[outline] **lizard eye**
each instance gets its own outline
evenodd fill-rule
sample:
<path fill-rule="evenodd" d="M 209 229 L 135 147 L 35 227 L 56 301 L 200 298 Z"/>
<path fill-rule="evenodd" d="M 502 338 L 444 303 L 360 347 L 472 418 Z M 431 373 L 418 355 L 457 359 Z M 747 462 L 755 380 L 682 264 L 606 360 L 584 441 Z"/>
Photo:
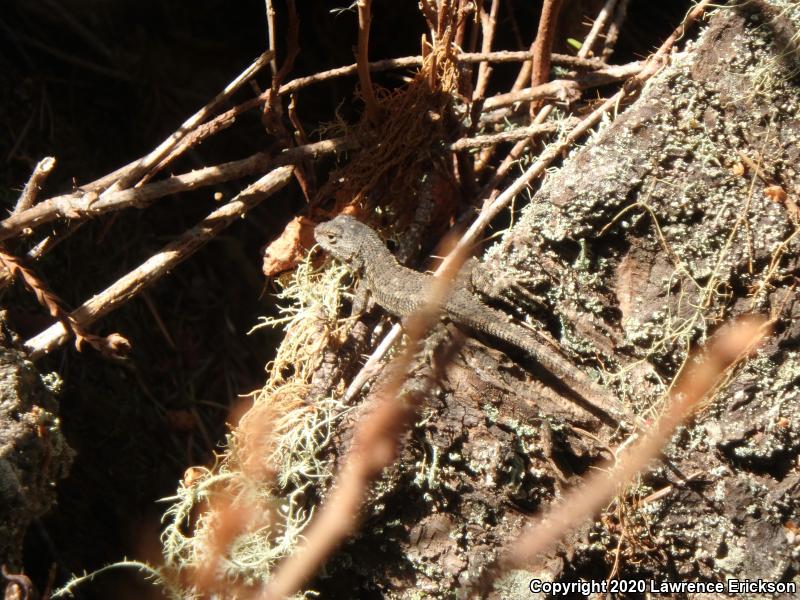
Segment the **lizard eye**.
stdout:
<path fill-rule="evenodd" d="M 329 232 L 326 236 L 329 243 L 334 244 L 337 242 L 337 237 L 335 233 Z"/>

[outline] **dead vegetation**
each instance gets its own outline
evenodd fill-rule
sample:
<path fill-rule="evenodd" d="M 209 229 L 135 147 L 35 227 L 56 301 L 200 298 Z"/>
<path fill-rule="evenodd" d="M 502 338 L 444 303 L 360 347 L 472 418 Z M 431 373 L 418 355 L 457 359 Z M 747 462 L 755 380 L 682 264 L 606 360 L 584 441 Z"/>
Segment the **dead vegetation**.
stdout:
<path fill-rule="evenodd" d="M 418 56 L 370 62 L 371 1 L 358 0 L 347 17 L 357 19 L 356 64 L 290 80 L 298 56 L 300 21 L 294 0 L 288 0 L 282 15 L 266 0 L 270 47 L 212 100 L 146 156 L 68 193 L 36 201 L 36 191 L 52 167 L 51 161 L 40 162 L 9 217 L 0 223 L 5 286 L 18 276 L 57 322 L 20 343 L 32 361 L 47 356 L 72 337 L 109 356 L 118 356 L 129 344 L 120 334 L 88 334 L 96 321 L 137 296 L 258 204 L 294 181 L 305 200 L 303 210 L 265 250 L 264 275 L 278 278 L 283 315 L 264 319 L 259 327 L 283 327 L 285 338 L 267 369 L 266 384 L 233 412 L 227 443 L 213 467 L 190 467 L 164 516 L 162 565 L 127 560 L 117 565 L 142 569 L 171 597 L 283 598 L 311 593 L 313 576 L 371 513 L 363 508 L 369 499 L 392 500 L 392 486 L 375 491 L 401 471 L 407 438 L 427 412 L 460 345 L 457 340 L 425 345 L 449 285 L 488 227 L 598 127 L 607 127 L 669 63 L 677 45 L 712 6 L 705 0 L 693 7 L 672 34 L 646 59 L 620 66 L 609 63 L 629 5 L 626 0 L 607 0 L 592 18 L 576 56 L 552 52 L 563 2 L 545 0 L 530 51 L 493 51 L 501 1 L 421 0 L 419 7 L 426 26 Z M 702 279 L 664 232 L 662 215 L 645 189 L 596 229 L 598 239 L 620 227 L 649 223 L 657 246 L 673 267 L 669 276 L 680 283 L 677 300 L 669 296 L 659 332 L 637 331 L 646 347 L 622 365 L 610 356 L 604 382 L 639 411 L 638 421 L 582 434 L 613 456 L 610 463 L 588 460 L 600 472 L 580 483 L 561 475 L 562 496 L 531 529 L 498 535 L 483 564 L 464 566 L 432 596 L 456 593 L 491 597 L 514 571 L 524 570 L 598 514 L 615 546 L 607 579 L 622 573 L 622 562 L 655 552 L 641 508 L 672 490 L 641 493 L 639 476 L 657 459 L 674 468 L 661 452 L 678 428 L 731 379 L 772 324 L 786 322 L 781 309 L 758 322 L 740 321 L 715 338 L 709 334 L 736 315 L 764 312 L 766 295 L 789 285 L 785 262 L 795 258 L 798 227 L 795 201 L 760 161 L 743 154 L 741 170 L 751 175 L 751 189 Z M 70 235 L 84 220 L 130 209 L 142 210 L 176 192 L 249 179 L 255 180 L 142 263 L 69 312 L 28 264 L 43 259 L 59 236 Z M 397 241 L 397 254 L 412 263 L 431 237 L 458 230 L 439 264 L 426 309 L 403 324 L 408 339 L 388 360 L 401 331 L 397 324 L 379 341 L 361 320 L 346 318 L 348 274 L 313 251 L 310 233 L 316 224 L 339 213 L 355 214 Z M 751 201 L 757 179 L 771 190 L 765 193 L 791 215 L 792 231 L 772 248 L 768 266 L 750 281 L 747 309 L 732 310 L 729 274 L 733 246 L 750 234 Z M 274 141 L 270 150 L 181 174 L 167 174 L 175 160 L 232 126 L 248 111 L 260 111 L 261 123 Z M 298 92 L 306 87 L 355 74 L 363 112 L 357 121 L 312 124 L 324 139 L 311 141 L 311 125 L 300 118 Z M 635 314 L 636 272 L 618 271 L 621 318 Z M 634 378 L 645 364 L 674 361 L 657 373 L 656 393 L 639 393 Z M 515 82 L 504 91 L 491 83 L 493 68 L 502 61 L 520 64 Z M 374 83 L 375 73 L 408 68 L 404 83 L 389 90 Z M 435 454 L 420 468 L 429 490 L 436 488 L 440 458 Z M 226 110 L 233 96 L 249 81 L 256 95 Z M 70 580 L 56 595 L 66 595 L 95 574 Z M 260 91 L 253 78 L 269 67 L 269 88 Z M 282 47 L 276 43 L 278 17 L 287 25 Z M 38 234 L 42 239 L 23 254 L 13 252 Z M 69 223 L 56 233 L 45 233 L 44 224 Z M 373 383 L 361 404 L 356 402 L 367 385 Z M 538 432 L 520 436 L 539 443 Z M 395 596 L 413 597 L 407 588 Z"/>

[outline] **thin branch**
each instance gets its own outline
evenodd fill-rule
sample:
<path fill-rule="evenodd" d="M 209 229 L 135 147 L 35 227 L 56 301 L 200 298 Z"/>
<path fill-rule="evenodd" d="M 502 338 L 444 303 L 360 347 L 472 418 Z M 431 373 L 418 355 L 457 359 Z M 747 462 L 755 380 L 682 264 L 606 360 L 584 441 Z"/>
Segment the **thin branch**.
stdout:
<path fill-rule="evenodd" d="M 284 166 L 268 173 L 249 186 L 229 202 L 210 213 L 205 219 L 173 241 L 166 245 L 163 249 L 100 293 L 94 296 L 70 313 L 69 317 L 82 327 L 87 327 L 96 320 L 121 306 L 147 287 L 168 273 L 229 225 L 241 217 L 266 198 L 286 185 L 292 177 L 293 166 Z M 62 322 L 58 322 L 25 342 L 24 347 L 30 353 L 29 358 L 35 360 L 50 352 L 62 344 L 70 337 Z"/>
<path fill-rule="evenodd" d="M 272 73 L 273 77 L 278 73 L 277 65 L 275 39 L 275 24 L 276 12 L 273 5 L 272 0 L 265 0 L 265 5 L 268 29 L 268 49 L 271 53 L 270 61 L 269 61 L 271 73 Z"/>
<path fill-rule="evenodd" d="M 598 14 L 579 51 L 579 56 L 588 57 L 597 39 L 606 26 L 607 23 L 613 13 L 618 1 L 619 0 L 607 0 L 605 4 Z"/>
<path fill-rule="evenodd" d="M 431 35 L 431 43 L 436 44 L 436 29 L 437 17 L 436 8 L 433 0 L 420 0 L 419 4 L 428 25 Z"/>
<path fill-rule="evenodd" d="M 177 193 L 236 179 L 282 165 L 295 163 L 304 159 L 345 151 L 354 147 L 354 142 L 343 138 L 336 138 L 289 149 L 274 157 L 265 152 L 257 153 L 246 158 L 201 169 L 172 177 L 136 188 L 109 193 L 103 198 L 92 192 L 80 195 L 69 194 L 48 199 L 23 212 L 11 216 L 0 222 L 0 241 L 10 238 L 26 230 L 61 218 L 72 219 L 94 217 L 107 212 L 116 211 L 131 207 L 143 208 L 156 199 Z"/>
<path fill-rule="evenodd" d="M 378 115 L 378 106 L 371 80 L 368 57 L 369 39 L 371 20 L 371 0 L 358 0 L 357 4 L 359 23 L 359 28 L 357 58 L 358 72 L 362 98 L 365 104 L 365 109 L 367 118 L 374 123 Z"/>
<path fill-rule="evenodd" d="M 268 101 L 271 90 L 268 90 L 232 108 L 209 121 L 198 126 L 188 133 L 151 172 L 160 171 L 188 148 L 233 125 L 239 115 L 255 108 Z M 349 65 L 298 78 L 281 85 L 278 91 L 279 95 L 290 94 L 309 86 L 340 77 L 356 75 L 358 71 L 358 63 Z M 530 51 L 499 51 L 488 53 L 465 53 L 455 56 L 460 63 L 496 62 L 501 63 L 529 61 L 533 55 Z M 423 64 L 423 56 L 414 56 L 376 61 L 368 64 L 371 72 L 379 72 L 396 69 L 419 67 Z M 607 67 L 604 62 L 594 59 L 583 59 L 566 55 L 553 54 L 552 63 L 575 69 L 593 70 Z M 98 191 L 105 188 L 135 165 L 139 161 L 135 161 L 101 178 L 82 187 L 88 191 Z"/>
<path fill-rule="evenodd" d="M 711 3 L 711 0 L 704 0 L 690 11 L 682 22 L 662 44 L 657 51 L 648 58 L 642 70 L 626 82 L 626 86 L 630 85 L 631 90 L 640 85 L 661 68 L 662 63 L 674 44 L 691 24 L 700 17 Z M 525 149 L 533 140 L 521 140 L 502 162 L 489 183 L 484 187 L 483 191 L 486 196 L 494 193 L 494 188 L 507 173 Z M 544 107 L 537 117 L 533 122 L 542 122 L 547 115 L 544 111 L 552 111 L 552 105 Z M 621 100 L 625 95 L 624 90 L 614 96 Z M 582 47 L 578 54 L 584 54 L 588 53 L 587 47 Z"/>
<path fill-rule="evenodd" d="M 547 123 L 545 124 L 536 124 L 525 127 L 508 130 L 493 134 L 480 135 L 461 139 L 449 145 L 449 149 L 454 152 L 470 149 L 473 149 L 496 145 L 500 143 L 513 142 L 534 135 L 538 135 L 550 133 L 556 133 L 561 127 L 556 123 Z"/>
<path fill-rule="evenodd" d="M 488 111 L 519 102 L 523 102 L 543 98 L 556 98 L 560 100 L 567 98 L 575 98 L 578 91 L 609 84 L 624 80 L 639 74 L 644 69 L 644 64 L 637 61 L 624 65 L 615 66 L 585 74 L 584 76 L 574 79 L 554 80 L 532 88 L 526 88 L 518 91 L 494 96 L 486 100 L 483 108 Z"/>
<path fill-rule="evenodd" d="M 563 0 L 545 0 L 540 17 L 538 29 L 533 49 L 534 53 L 531 72 L 531 87 L 534 88 L 549 81 L 552 47 L 558 23 L 558 18 Z M 538 101 L 532 101 L 530 109 L 531 118 L 534 119 L 542 103 Z"/>
<path fill-rule="evenodd" d="M 207 118 L 240 87 L 255 75 L 272 57 L 272 52 L 265 52 L 254 61 L 222 90 L 219 94 L 182 124 L 180 128 L 172 134 L 147 155 L 127 168 L 120 176 L 104 193 L 109 193 L 132 186 L 142 177 L 146 175 L 151 169 L 159 164 L 184 137 Z"/>
<path fill-rule="evenodd" d="M 37 163 L 16 204 L 12 214 L 15 214 L 26 210 L 35 204 L 37 196 L 41 189 L 44 182 L 55 166 L 57 160 L 53 157 L 45 157 Z"/>
<path fill-rule="evenodd" d="M 482 40 L 482 53 L 488 55 L 491 51 L 497 20 L 497 14 L 501 0 L 493 0 L 492 5 L 488 14 L 483 7 L 480 14 L 482 31 L 483 35 Z M 473 101 L 484 98 L 490 77 L 491 73 L 491 68 L 489 59 L 480 62 L 475 90 L 472 97 Z"/>
<path fill-rule="evenodd" d="M 308 76 L 295 79 L 281 86 L 278 92 L 282 95 L 289 94 L 305 87 L 340 77 L 358 74 L 358 64 L 353 64 L 324 71 Z M 457 54 L 454 58 L 460 63 L 464 64 L 489 62 L 508 63 L 530 61 L 533 55 L 531 51 L 496 51 L 494 52 L 466 53 Z M 380 72 L 395 69 L 418 67 L 423 64 L 423 56 L 411 56 L 377 61 L 369 63 L 369 71 L 374 72 Z M 583 59 L 567 55 L 555 54 L 551 56 L 553 64 L 570 68 L 588 70 L 595 70 L 607 67 L 605 63 L 596 59 Z"/>
<path fill-rule="evenodd" d="M 520 140 L 504 159 L 496 170 L 490 181 L 484 188 L 485 193 L 493 192 L 498 183 L 503 179 L 512 166 L 529 146 L 534 142 L 535 136 L 530 137 L 532 138 Z M 525 81 L 530 75 L 532 63 L 525 63 L 512 87 L 511 93 L 517 92 L 523 89 Z M 591 30 L 575 59 L 577 61 L 590 61 L 594 59 L 587 59 L 588 52 L 592 45 L 591 36 Z M 549 116 L 553 109 L 551 104 L 540 109 L 531 123 L 543 123 Z M 480 159 L 476 164 L 476 171 L 481 172 L 492 156 L 492 149 L 487 149 L 482 154 Z M 558 64 L 557 55 L 550 53 L 550 60 L 552 64 Z M 503 118 L 505 116 L 501 114 L 496 116 Z"/>
<path fill-rule="evenodd" d="M 280 69 L 273 79 L 272 88 L 277 90 L 284 79 L 289 73 L 293 67 L 296 58 L 299 54 L 300 50 L 299 41 L 299 18 L 297 13 L 295 0 L 287 0 L 288 16 L 289 24 L 287 34 L 287 55 Z"/>
<path fill-rule="evenodd" d="M 133 207 L 141 209 L 160 198 L 240 178 L 275 167 L 356 149 L 354 141 L 344 138 L 335 138 L 292 148 L 274 156 L 261 152 L 239 160 L 212 166 L 167 178 L 141 187 L 113 192 L 100 199 L 96 193 L 68 194 L 47 199 L 27 210 L 13 215 L 0 222 L 0 241 L 11 238 L 29 229 L 60 219 L 84 219 Z M 541 126 L 514 130 L 491 135 L 459 140 L 451 145 L 450 150 L 485 146 L 490 138 L 501 142 L 516 139 L 527 131 L 551 132 L 554 128 Z"/>
<path fill-rule="evenodd" d="M 40 305 L 47 309 L 50 315 L 59 320 L 58 325 L 75 337 L 77 350 L 81 350 L 83 344 L 88 343 L 101 353 L 112 356 L 121 356 L 129 352 L 130 346 L 127 340 L 122 336 L 115 333 L 105 337 L 92 335 L 85 330 L 85 324 L 80 323 L 64 309 L 62 302 L 32 270 L 26 267 L 16 258 L 0 250 L 0 266 L 13 276 L 19 277 L 33 294 Z"/>

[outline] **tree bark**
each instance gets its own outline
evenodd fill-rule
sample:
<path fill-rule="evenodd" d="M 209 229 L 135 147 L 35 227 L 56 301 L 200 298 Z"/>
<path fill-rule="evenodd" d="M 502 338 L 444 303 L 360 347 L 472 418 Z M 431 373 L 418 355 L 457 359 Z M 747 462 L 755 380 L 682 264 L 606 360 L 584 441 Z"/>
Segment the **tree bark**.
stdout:
<path fill-rule="evenodd" d="M 542 327 L 582 367 L 614 390 L 645 421 L 658 415 L 659 403 L 692 345 L 701 344 L 720 322 L 751 311 L 775 318 L 774 333 L 758 354 L 730 377 L 696 419 L 678 434 L 660 462 L 604 514 L 603 523 L 588 523 L 527 573 L 511 573 L 496 586 L 494 598 L 529 597 L 528 580 L 621 578 L 724 581 L 729 577 L 798 581 L 797 537 L 800 440 L 800 382 L 798 278 L 800 155 L 798 28 L 800 13 L 791 3 L 775 1 L 718 10 L 703 34 L 647 85 L 640 98 L 551 174 L 511 230 L 486 255 L 481 277 L 497 305 Z M 531 360 L 512 349 L 468 341 L 405 447 L 403 458 L 379 486 L 361 535 L 332 560 L 331 569 L 361 573 L 363 585 L 400 599 L 420 590 L 428 597 L 445 597 L 474 580 L 503 544 L 517 537 L 527 519 L 580 481 L 623 438 L 579 407 Z"/>

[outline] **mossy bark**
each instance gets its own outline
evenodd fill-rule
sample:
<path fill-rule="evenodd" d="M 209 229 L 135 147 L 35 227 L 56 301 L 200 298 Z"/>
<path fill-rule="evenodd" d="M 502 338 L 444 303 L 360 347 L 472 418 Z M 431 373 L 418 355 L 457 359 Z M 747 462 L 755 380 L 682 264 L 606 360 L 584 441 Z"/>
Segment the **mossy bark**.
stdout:
<path fill-rule="evenodd" d="M 55 486 L 59 480 L 67 475 L 74 454 L 63 437 L 58 418 L 58 404 L 31 363 L 25 360 L 22 354 L 14 350 L 0 349 L 0 564 L 5 565 L 11 573 L 21 568 L 22 544 L 25 533 L 31 522 L 48 511 L 55 502 Z"/>
<path fill-rule="evenodd" d="M 797 282 L 800 275 L 797 194 L 800 189 L 800 90 L 797 48 L 800 10 L 795 3 L 775 1 L 717 10 L 704 32 L 647 85 L 638 100 L 564 161 L 563 167 L 548 177 L 512 229 L 485 255 L 484 280 L 493 281 L 497 304 L 543 328 L 585 369 L 609 386 L 644 419 L 656 417 L 661 399 L 692 345 L 702 344 L 718 323 L 754 311 L 776 319 L 774 333 L 755 357 L 738 370 L 690 425 L 679 432 L 665 454 L 670 463 L 655 464 L 598 523 L 584 526 L 528 573 L 511 574 L 496 588 L 496 598 L 531 597 L 526 584 L 532 577 L 605 580 L 615 569 L 616 577 L 723 581 L 728 577 L 797 581 L 800 469 L 800 369 Z M 403 458 L 381 484 L 362 533 L 332 561 L 332 569 L 360 573 L 365 587 L 382 590 L 387 597 L 448 597 L 475 578 L 503 544 L 518 535 L 529 515 L 553 502 L 563 489 L 582 484 L 582 475 L 607 456 L 616 434 L 572 403 L 532 362 L 510 348 L 489 349 L 471 340 L 460 354 L 406 445 Z"/>

